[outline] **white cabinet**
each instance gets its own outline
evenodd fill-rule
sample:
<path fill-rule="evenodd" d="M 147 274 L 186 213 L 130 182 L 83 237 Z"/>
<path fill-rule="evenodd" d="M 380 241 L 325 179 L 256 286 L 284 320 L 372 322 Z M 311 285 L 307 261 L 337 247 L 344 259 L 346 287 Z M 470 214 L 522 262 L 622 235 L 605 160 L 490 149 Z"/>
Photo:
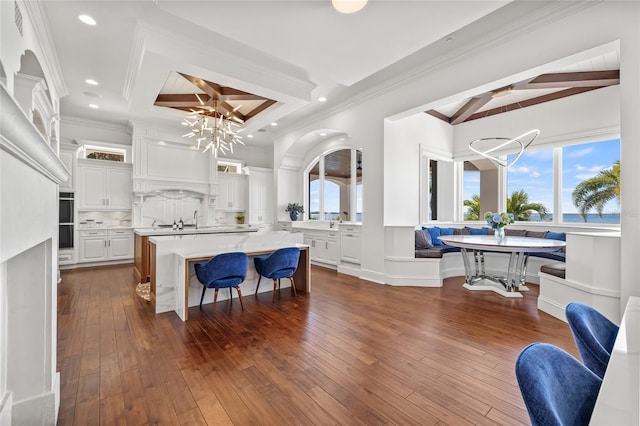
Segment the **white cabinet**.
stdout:
<path fill-rule="evenodd" d="M 248 210 L 249 224 L 257 226 L 273 224 L 273 213 L 275 196 L 273 188 L 273 171 L 270 169 L 247 167 L 248 175 Z"/>
<path fill-rule="evenodd" d="M 217 209 L 221 211 L 245 211 L 246 207 L 246 175 L 226 173 L 218 173 L 218 194 L 216 199 Z"/>
<path fill-rule="evenodd" d="M 304 230 L 304 244 L 310 245 L 310 260 L 315 263 L 320 263 L 330 265 L 337 265 L 339 258 L 338 231 L 330 231 L 316 230 L 310 231 Z"/>
<path fill-rule="evenodd" d="M 127 163 L 122 163 L 104 164 L 106 161 L 94 160 L 78 160 L 78 178 L 77 182 L 78 190 L 78 209 L 105 210 L 127 210 L 131 209 L 132 186 L 132 165 Z"/>
<path fill-rule="evenodd" d="M 83 230 L 79 231 L 79 262 L 95 262 L 128 259 L 133 259 L 133 234 L 131 229 L 125 230 Z"/>
<path fill-rule="evenodd" d="M 59 157 L 64 166 L 68 169 L 71 175 L 67 181 L 63 182 L 59 185 L 59 192 L 74 192 L 75 188 L 74 180 L 75 178 L 75 168 L 74 166 L 76 154 L 76 149 L 65 149 L 61 147 Z"/>
<path fill-rule="evenodd" d="M 79 232 L 79 262 L 94 262 L 107 260 L 107 230 L 98 230 L 92 231 L 84 230 Z"/>
<path fill-rule="evenodd" d="M 125 259 L 133 259 L 134 240 L 132 230 L 108 230 L 108 241 L 107 245 L 108 251 L 108 260 Z"/>
<path fill-rule="evenodd" d="M 341 256 L 340 258 L 342 262 L 346 262 L 358 264 L 360 263 L 361 244 L 360 241 L 360 225 L 339 224 L 340 232 L 340 250 Z"/>

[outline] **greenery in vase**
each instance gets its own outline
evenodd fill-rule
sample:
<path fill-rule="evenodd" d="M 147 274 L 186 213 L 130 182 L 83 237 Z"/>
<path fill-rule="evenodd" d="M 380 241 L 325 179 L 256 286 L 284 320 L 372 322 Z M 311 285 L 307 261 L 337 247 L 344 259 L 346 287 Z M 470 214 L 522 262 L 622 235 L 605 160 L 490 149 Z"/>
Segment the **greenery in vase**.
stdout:
<path fill-rule="evenodd" d="M 303 206 L 297 203 L 289 203 L 285 211 L 287 212 L 291 212 L 304 213 L 304 209 Z"/>
<path fill-rule="evenodd" d="M 496 229 L 501 229 L 509 224 L 514 223 L 514 218 L 512 214 L 505 213 L 505 212 L 501 213 L 497 213 L 487 212 L 484 217 L 487 223 L 491 228 Z"/>

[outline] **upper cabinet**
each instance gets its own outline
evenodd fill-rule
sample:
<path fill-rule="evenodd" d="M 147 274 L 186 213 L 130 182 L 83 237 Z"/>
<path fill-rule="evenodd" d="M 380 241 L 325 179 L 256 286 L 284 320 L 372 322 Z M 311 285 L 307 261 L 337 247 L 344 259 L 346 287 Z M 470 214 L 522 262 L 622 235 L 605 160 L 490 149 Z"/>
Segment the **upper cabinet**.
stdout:
<path fill-rule="evenodd" d="M 247 188 L 246 175 L 231 173 L 218 173 L 218 193 L 216 201 L 217 209 L 221 211 L 236 211 L 238 212 L 246 210 L 246 198 Z"/>
<path fill-rule="evenodd" d="M 132 186 L 132 164 L 124 163 L 78 159 L 77 200 L 79 209 L 100 210 L 131 210 Z"/>
<path fill-rule="evenodd" d="M 248 177 L 248 191 L 249 195 L 248 200 L 248 223 L 252 225 L 266 225 L 273 224 L 273 214 L 275 198 L 273 179 L 273 170 L 253 167 L 247 167 Z"/>

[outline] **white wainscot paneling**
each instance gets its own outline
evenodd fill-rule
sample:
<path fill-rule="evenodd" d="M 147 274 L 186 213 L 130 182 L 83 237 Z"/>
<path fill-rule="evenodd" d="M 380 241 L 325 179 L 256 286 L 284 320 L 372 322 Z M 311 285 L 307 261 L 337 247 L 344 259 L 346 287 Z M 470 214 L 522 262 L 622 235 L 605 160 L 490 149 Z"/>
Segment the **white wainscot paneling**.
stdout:
<path fill-rule="evenodd" d="M 148 178 L 175 179 L 185 181 L 194 181 L 199 182 L 208 181 L 209 175 L 209 166 L 210 156 L 190 148 L 165 144 L 160 142 L 149 143 L 147 147 L 147 153 L 146 174 Z"/>

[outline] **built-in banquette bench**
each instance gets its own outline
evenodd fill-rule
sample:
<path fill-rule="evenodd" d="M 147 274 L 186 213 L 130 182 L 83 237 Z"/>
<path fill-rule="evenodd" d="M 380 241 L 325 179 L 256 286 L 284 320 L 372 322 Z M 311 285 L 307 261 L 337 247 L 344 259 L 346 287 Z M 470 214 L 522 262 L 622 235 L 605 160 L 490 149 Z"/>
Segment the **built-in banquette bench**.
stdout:
<path fill-rule="evenodd" d="M 455 235 L 490 235 L 494 232 L 490 227 L 476 228 L 466 226 L 462 228 L 436 227 L 424 227 L 415 231 L 415 257 L 421 259 L 440 259 L 445 262 L 442 279 L 452 275 L 447 274 L 447 270 L 457 269 L 457 265 L 451 265 L 461 256 L 452 254 L 460 252 L 459 248 L 446 245 L 439 240 L 438 236 Z M 557 277 L 564 278 L 565 270 L 565 248 L 552 252 L 530 253 L 527 270 L 527 281 L 537 283 L 538 270 L 542 270 Z M 534 231 L 522 229 L 517 229 L 505 227 L 505 236 L 544 238 L 566 241 L 566 236 L 565 232 L 539 231 Z M 495 262 L 491 262 L 491 258 L 507 256 L 506 253 L 493 253 L 485 253 L 485 258 L 488 258 L 487 269 L 504 269 L 505 260 Z M 454 259 L 450 259 L 453 255 Z"/>

